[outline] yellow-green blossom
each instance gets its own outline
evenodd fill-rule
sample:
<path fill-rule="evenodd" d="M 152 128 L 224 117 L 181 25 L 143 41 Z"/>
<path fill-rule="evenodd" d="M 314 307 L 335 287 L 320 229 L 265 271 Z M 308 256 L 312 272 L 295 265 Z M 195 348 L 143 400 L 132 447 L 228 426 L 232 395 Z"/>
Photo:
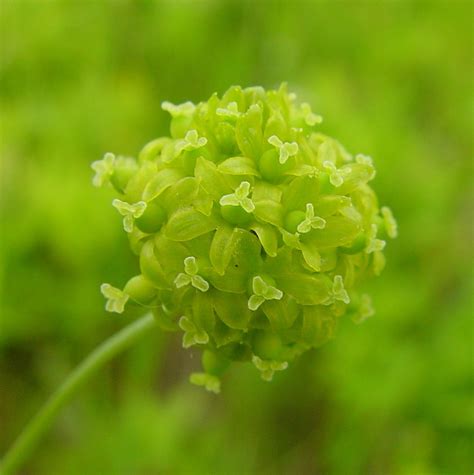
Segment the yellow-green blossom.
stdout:
<path fill-rule="evenodd" d="M 379 208 L 377 198 L 369 185 L 376 175 L 373 160 L 363 154 L 351 155 L 336 139 L 326 136 L 320 129 L 321 117 L 313 112 L 308 102 L 301 103 L 283 84 L 279 89 L 267 91 L 260 87 L 232 87 L 220 97 L 215 93 L 206 101 L 196 104 L 187 102 L 177 105 L 164 101 L 161 107 L 170 114 L 170 133 L 165 137 L 154 138 L 138 155 L 139 160 L 108 154 L 92 164 L 95 185 L 111 184 L 119 195 L 112 203 L 122 216 L 132 251 L 137 257 L 140 273 L 130 278 L 122 290 L 103 283 L 101 290 L 107 299 L 106 310 L 117 313 L 139 306 L 152 313 L 163 330 L 183 331 L 183 347 L 195 346 L 203 350 L 203 372 L 191 374 L 191 381 L 213 392 L 220 391 L 220 376 L 232 361 L 252 362 L 265 380 L 271 380 L 275 372 L 286 369 L 299 355 L 333 337 L 338 321 L 345 316 L 358 323 L 373 315 L 374 311 L 369 295 L 359 295 L 359 285 L 367 278 L 379 275 L 385 264 L 385 239 L 397 237 L 397 224 L 389 207 Z"/>

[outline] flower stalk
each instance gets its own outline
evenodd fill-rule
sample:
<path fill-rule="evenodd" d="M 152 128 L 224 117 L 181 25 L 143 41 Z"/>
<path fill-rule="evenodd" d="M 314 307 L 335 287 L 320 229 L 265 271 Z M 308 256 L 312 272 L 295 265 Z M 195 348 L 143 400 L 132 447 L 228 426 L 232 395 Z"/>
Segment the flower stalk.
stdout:
<path fill-rule="evenodd" d="M 147 334 L 157 323 L 152 314 L 147 315 L 125 327 L 102 343 L 76 368 L 56 391 L 33 418 L 6 453 L 0 463 L 0 475 L 13 475 L 22 466 L 38 444 L 42 436 L 51 425 L 61 409 L 65 406 L 78 390 L 93 374 L 121 352 L 125 350 L 141 337 Z"/>

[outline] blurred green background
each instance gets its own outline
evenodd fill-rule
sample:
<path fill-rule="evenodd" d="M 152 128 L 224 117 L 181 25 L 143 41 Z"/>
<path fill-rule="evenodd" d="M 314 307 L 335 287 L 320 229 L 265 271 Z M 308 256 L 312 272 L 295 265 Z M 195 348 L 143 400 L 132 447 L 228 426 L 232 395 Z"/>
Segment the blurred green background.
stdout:
<path fill-rule="evenodd" d="M 121 285 L 137 269 L 118 215 L 110 205 L 112 192 L 92 188 L 90 163 L 109 151 L 135 156 L 144 143 L 167 132 L 167 114 L 160 109 L 161 101 L 199 101 L 234 84 L 273 87 L 284 81 L 325 118 L 322 130 L 340 139 L 350 151 L 372 155 L 379 173 L 373 183 L 382 203 L 391 206 L 399 221 L 400 237 L 387 248 L 388 266 L 382 277 L 370 285 L 378 315 L 359 326 L 342 320 L 336 339 L 305 356 L 267 384 L 250 365 L 236 366 L 225 379 L 222 394 L 217 397 L 187 383 L 187 375 L 198 366 L 198 354 L 180 349 L 180 336 L 152 333 L 91 381 L 62 414 L 23 472 L 30 475 L 243 474 L 394 474 L 398 475 L 467 474 L 474 471 L 473 337 L 471 288 L 472 236 L 473 3 L 466 1 L 211 1 L 2 1 L 1 20 L 0 436 L 0 455 L 50 392 L 96 344 L 132 319 L 105 313 L 99 286 L 103 281 Z"/>

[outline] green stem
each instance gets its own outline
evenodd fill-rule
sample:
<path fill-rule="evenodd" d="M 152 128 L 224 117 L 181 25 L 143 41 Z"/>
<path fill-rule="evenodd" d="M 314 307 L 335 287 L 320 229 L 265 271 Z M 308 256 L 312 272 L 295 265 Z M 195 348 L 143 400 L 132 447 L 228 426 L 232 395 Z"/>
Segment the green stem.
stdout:
<path fill-rule="evenodd" d="M 38 443 L 44 432 L 48 429 L 56 415 L 76 391 L 92 374 L 115 356 L 124 350 L 156 324 L 152 314 L 148 314 L 127 326 L 101 344 L 75 369 L 45 404 L 25 428 L 7 452 L 0 464 L 0 475 L 12 475 L 22 465 Z"/>

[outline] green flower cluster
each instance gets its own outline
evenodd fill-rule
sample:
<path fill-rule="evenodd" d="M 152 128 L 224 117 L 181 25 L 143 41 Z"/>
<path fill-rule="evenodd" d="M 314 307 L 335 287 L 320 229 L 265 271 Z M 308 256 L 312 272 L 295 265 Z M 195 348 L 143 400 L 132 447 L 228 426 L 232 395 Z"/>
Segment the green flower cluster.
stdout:
<path fill-rule="evenodd" d="M 397 237 L 397 225 L 390 210 L 385 207 L 379 209 L 376 195 L 367 183 L 376 176 L 372 160 L 364 155 L 352 156 L 335 140 L 314 130 L 322 120 L 306 103 L 298 104 L 283 84 L 279 90 L 266 91 L 260 87 L 232 87 L 220 98 L 214 93 L 207 102 L 176 105 L 166 102 L 161 105 L 171 116 L 170 137 L 157 138 L 143 148 L 137 160 L 107 153 L 103 159 L 93 163 L 95 186 L 110 182 L 121 196 L 112 203 L 120 214 L 133 251 L 139 258 L 141 274 L 130 279 L 122 290 L 103 283 L 101 290 L 107 300 L 106 310 L 121 313 L 126 305 L 137 304 L 151 309 L 162 329 L 184 331 L 183 344 L 185 348 L 195 345 L 203 349 L 203 372 L 191 375 L 191 381 L 217 393 L 220 387 L 219 377 L 231 361 L 252 361 L 265 380 L 271 380 L 274 372 L 287 368 L 289 362 L 304 351 L 321 344 L 333 335 L 338 319 L 346 313 L 359 323 L 374 313 L 369 296 L 356 291 L 358 284 L 367 277 L 380 274 L 385 262 L 383 251 L 387 238 Z"/>

